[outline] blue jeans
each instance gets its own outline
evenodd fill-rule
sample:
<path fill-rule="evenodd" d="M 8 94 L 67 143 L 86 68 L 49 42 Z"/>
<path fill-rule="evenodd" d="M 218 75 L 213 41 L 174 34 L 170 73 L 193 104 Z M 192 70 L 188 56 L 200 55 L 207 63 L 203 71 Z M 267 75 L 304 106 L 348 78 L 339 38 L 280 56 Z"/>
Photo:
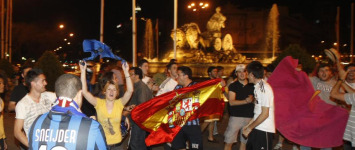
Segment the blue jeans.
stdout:
<path fill-rule="evenodd" d="M 309 147 L 308 147 L 300 145 L 300 150 L 310 150 L 313 148 Z M 322 148 L 319 150 L 332 150 L 332 148 Z"/>

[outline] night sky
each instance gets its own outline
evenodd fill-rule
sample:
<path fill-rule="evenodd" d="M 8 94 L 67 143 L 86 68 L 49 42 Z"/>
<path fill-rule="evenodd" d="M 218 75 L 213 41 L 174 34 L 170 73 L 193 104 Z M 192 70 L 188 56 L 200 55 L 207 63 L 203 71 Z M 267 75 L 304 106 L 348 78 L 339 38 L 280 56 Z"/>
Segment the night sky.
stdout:
<path fill-rule="evenodd" d="M 64 34 L 71 32 L 75 33 L 75 39 L 72 40 L 74 49 L 80 51 L 82 39 L 95 39 L 99 40 L 100 16 L 100 0 L 13 0 L 13 20 L 14 24 L 26 24 L 39 27 L 44 32 L 49 32 L 57 36 L 58 46 L 64 43 L 58 39 L 63 39 Z M 205 12 L 212 15 L 215 7 L 221 5 L 236 5 L 240 8 L 271 8 L 272 3 L 276 3 L 283 6 L 288 6 L 291 14 L 300 14 L 310 22 L 316 21 L 322 14 L 319 10 L 326 11 L 316 7 L 321 3 L 331 3 L 335 7 L 328 10 L 333 12 L 337 5 L 342 6 L 342 13 L 341 17 L 343 29 L 345 33 L 350 32 L 350 0 L 280 0 L 276 1 L 266 0 L 205 0 L 212 6 Z M 131 20 L 130 22 L 132 2 L 125 0 L 105 0 L 105 42 L 115 50 L 118 50 L 118 55 L 122 55 L 126 57 L 131 57 L 127 51 L 131 52 Z M 161 37 L 167 40 L 161 40 L 162 48 L 171 44 L 170 31 L 173 27 L 173 0 L 137 0 L 137 6 L 141 7 L 142 11 L 138 12 L 137 18 L 151 18 L 153 21 L 159 17 Z M 184 21 L 184 17 L 190 13 L 185 6 L 192 0 L 179 0 L 179 27 Z M 144 32 L 144 22 L 138 19 L 138 32 Z M 58 24 L 65 24 L 65 30 L 59 31 Z M 22 55 L 28 54 L 25 49 L 20 51 Z M 117 30 L 116 26 L 122 23 L 122 27 Z M 349 39 L 349 35 L 344 35 L 344 39 Z M 48 46 L 42 49 L 50 49 Z M 55 50 L 55 46 L 51 46 Z M 39 57 L 34 55 L 31 57 Z"/>

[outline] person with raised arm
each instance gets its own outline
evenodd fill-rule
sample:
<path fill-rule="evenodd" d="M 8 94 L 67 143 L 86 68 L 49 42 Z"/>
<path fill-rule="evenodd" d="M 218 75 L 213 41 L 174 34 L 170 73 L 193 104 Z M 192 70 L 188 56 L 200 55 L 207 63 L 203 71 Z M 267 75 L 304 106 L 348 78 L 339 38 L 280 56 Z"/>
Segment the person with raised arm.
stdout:
<path fill-rule="evenodd" d="M 108 145 L 109 149 L 115 149 L 120 147 L 122 139 L 121 130 L 120 125 L 122 116 L 122 112 L 124 109 L 124 107 L 130 99 L 132 95 L 133 91 L 133 87 L 132 80 L 126 78 L 126 83 L 127 89 L 123 97 L 117 99 L 119 91 L 118 85 L 111 81 L 108 81 L 104 87 L 103 92 L 105 95 L 105 99 L 98 98 L 93 96 L 87 89 L 85 72 L 86 70 L 86 64 L 84 65 L 80 65 L 81 75 L 81 81 L 83 85 L 83 95 L 87 100 L 91 104 L 94 106 L 97 112 L 97 117 L 99 122 L 103 127 L 105 133 L 107 145 Z M 130 77 L 129 72 L 129 67 L 127 63 L 123 63 L 122 66 L 125 77 L 128 78 Z M 131 110 L 134 106 L 129 107 L 125 108 Z"/>

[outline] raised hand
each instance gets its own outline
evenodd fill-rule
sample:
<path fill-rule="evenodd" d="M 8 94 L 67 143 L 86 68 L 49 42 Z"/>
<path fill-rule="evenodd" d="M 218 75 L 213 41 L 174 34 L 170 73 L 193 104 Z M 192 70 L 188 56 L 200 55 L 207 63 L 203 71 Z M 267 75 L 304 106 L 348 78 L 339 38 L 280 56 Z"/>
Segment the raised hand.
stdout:
<path fill-rule="evenodd" d="M 128 66 L 127 62 L 123 62 L 122 64 L 122 68 L 126 76 L 127 74 L 129 77 L 129 64 Z"/>
<path fill-rule="evenodd" d="M 87 67 L 87 65 L 85 61 L 81 60 L 79 62 L 79 67 L 81 72 L 85 72 Z"/>

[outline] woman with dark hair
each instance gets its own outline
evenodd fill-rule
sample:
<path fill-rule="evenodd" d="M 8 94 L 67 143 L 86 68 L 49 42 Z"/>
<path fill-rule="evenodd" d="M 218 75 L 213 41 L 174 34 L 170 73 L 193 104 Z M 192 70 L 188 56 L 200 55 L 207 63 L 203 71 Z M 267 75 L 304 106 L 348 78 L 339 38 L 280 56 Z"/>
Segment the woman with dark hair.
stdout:
<path fill-rule="evenodd" d="M 1 112 L 0 121 L 0 148 L 1 150 L 6 149 L 7 149 L 7 145 L 5 139 L 6 138 L 4 130 L 3 116 L 4 112 L 3 109 L 4 111 L 4 102 L 0 96 L 0 114 Z M 0 74 L 0 94 L 4 93 L 5 89 L 6 81 L 6 77 Z"/>

